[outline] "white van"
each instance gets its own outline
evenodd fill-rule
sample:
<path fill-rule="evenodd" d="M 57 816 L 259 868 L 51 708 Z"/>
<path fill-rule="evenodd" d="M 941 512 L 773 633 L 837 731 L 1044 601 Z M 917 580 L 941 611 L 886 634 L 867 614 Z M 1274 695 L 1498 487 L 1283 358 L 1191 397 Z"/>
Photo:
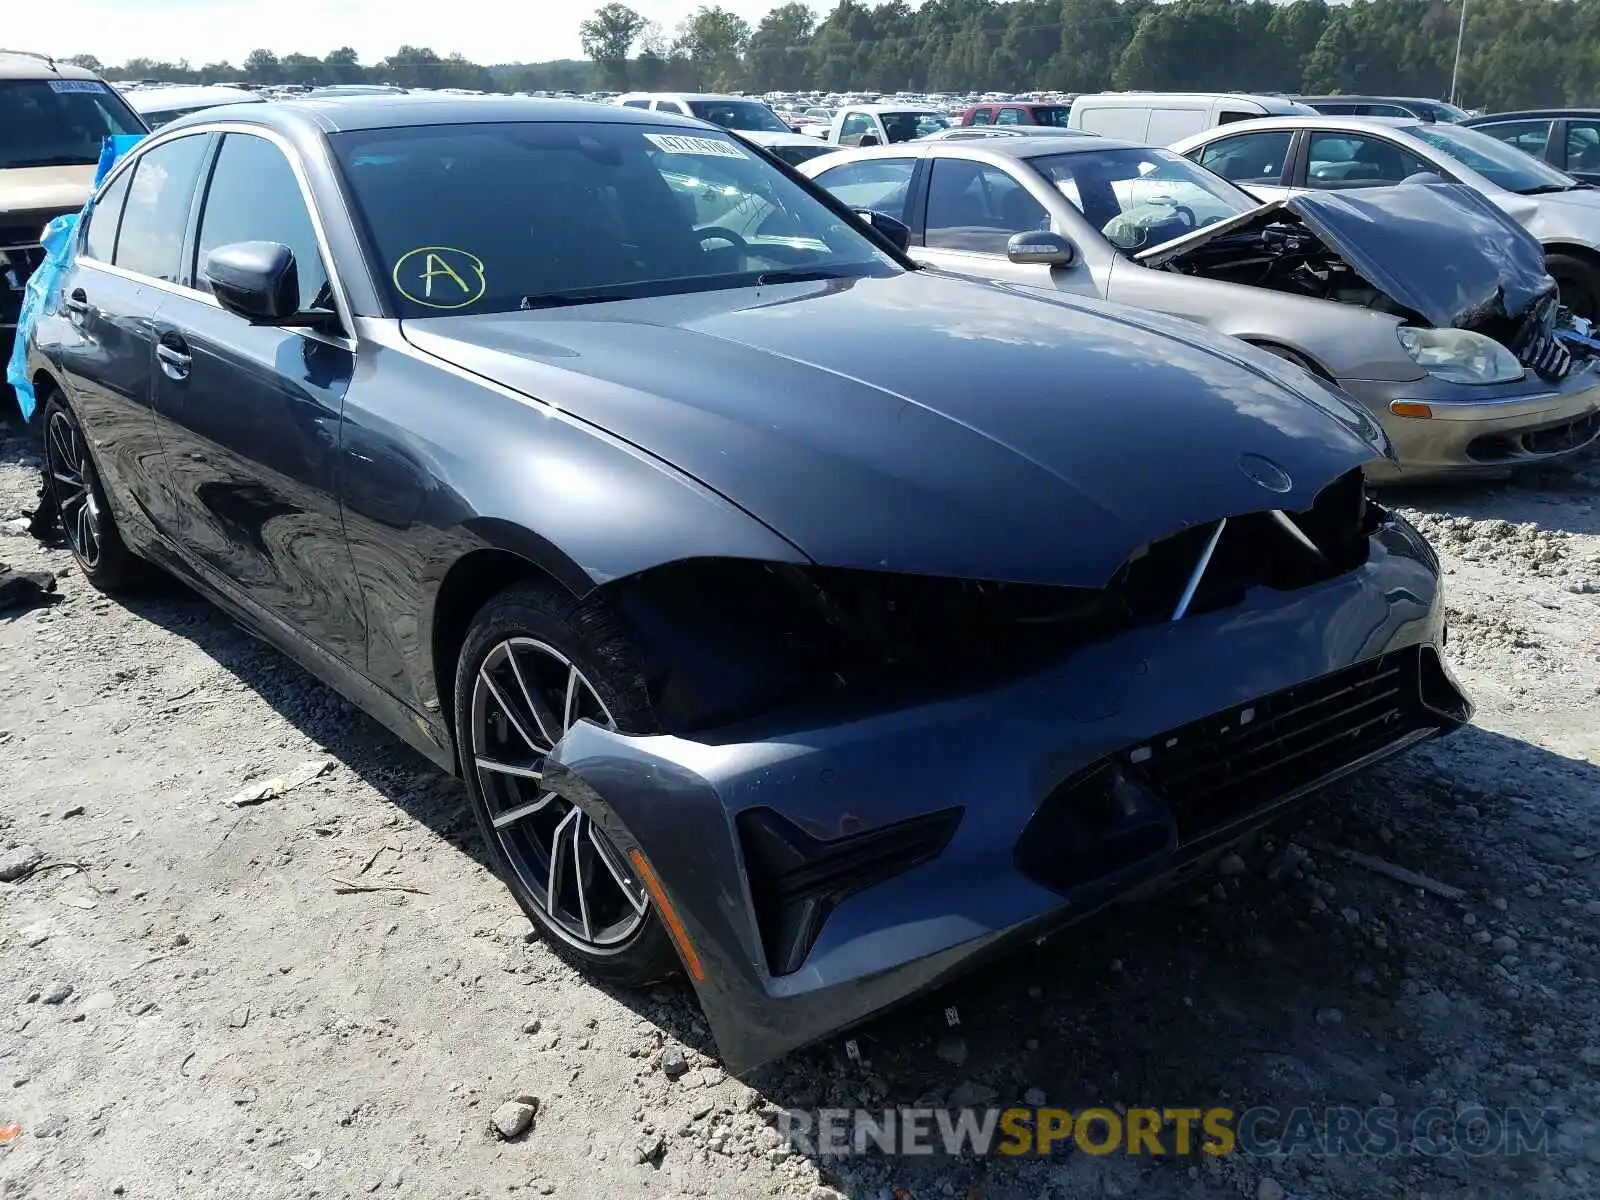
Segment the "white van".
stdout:
<path fill-rule="evenodd" d="M 1232 93 L 1109 92 L 1076 96 L 1073 102 L 1067 126 L 1096 134 L 1149 145 L 1165 146 L 1179 139 L 1227 123 L 1269 116 L 1310 115 L 1314 111 L 1285 97 Z"/>

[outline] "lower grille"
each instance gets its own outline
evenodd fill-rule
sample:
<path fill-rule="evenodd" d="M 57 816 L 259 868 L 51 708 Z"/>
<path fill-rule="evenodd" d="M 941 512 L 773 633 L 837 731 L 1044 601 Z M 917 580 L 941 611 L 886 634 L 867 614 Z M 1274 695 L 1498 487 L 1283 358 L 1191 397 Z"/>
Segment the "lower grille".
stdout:
<path fill-rule="evenodd" d="M 1523 433 L 1484 435 L 1469 443 L 1466 453 L 1473 461 L 1488 463 L 1514 460 L 1522 456 L 1558 454 L 1582 448 L 1600 436 L 1600 411 L 1567 422 Z"/>
<path fill-rule="evenodd" d="M 1443 675 L 1435 656 L 1424 664 L 1421 650 L 1413 648 L 1388 654 L 1212 715 L 1158 736 L 1124 755 L 1126 774 L 1168 804 L 1176 816 L 1181 844 L 1233 818 L 1305 788 L 1419 730 L 1441 725 L 1440 717 L 1425 706 L 1423 670 L 1429 667 Z"/>
<path fill-rule="evenodd" d="M 0 325 L 11 326 L 16 325 L 22 302 L 25 285 L 32 273 L 45 259 L 45 250 L 39 245 L 6 245 L 0 242 Z"/>
<path fill-rule="evenodd" d="M 1559 310 L 1557 297 L 1553 294 L 1534 307 L 1507 345 L 1521 362 L 1547 381 L 1552 382 L 1562 379 L 1571 371 L 1572 357 L 1557 335 L 1556 326 Z"/>
<path fill-rule="evenodd" d="M 772 975 L 779 976 L 798 971 L 833 910 L 848 897 L 939 856 L 954 835 L 964 810 L 953 808 L 830 839 L 817 839 L 772 809 L 763 807 L 742 811 L 736 821 L 760 934 Z"/>

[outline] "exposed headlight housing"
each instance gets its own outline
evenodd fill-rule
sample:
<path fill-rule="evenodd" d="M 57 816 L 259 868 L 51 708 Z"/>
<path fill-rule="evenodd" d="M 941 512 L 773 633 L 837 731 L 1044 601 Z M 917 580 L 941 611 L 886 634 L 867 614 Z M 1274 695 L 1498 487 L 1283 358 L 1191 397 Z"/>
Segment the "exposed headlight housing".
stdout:
<path fill-rule="evenodd" d="M 1409 355 L 1432 376 L 1455 383 L 1484 385 L 1517 381 L 1524 376 L 1524 368 L 1514 355 L 1498 342 L 1484 335 L 1461 329 L 1438 329 L 1403 326 L 1398 329 L 1399 340 Z"/>

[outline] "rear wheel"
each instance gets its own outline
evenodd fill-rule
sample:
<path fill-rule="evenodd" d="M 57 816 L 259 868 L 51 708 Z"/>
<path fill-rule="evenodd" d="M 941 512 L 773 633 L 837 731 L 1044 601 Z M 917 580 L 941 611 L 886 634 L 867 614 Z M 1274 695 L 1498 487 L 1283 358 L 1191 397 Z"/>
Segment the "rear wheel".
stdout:
<path fill-rule="evenodd" d="M 455 725 L 466 788 L 498 873 L 552 948 L 591 975 L 630 987 L 658 981 L 675 973 L 678 958 L 631 863 L 583 808 L 543 787 L 545 758 L 571 727 L 583 720 L 634 734 L 656 729 L 641 677 L 621 632 L 602 609 L 534 584 L 517 584 L 494 598 L 473 618 L 459 658 L 455 684 Z"/>
<path fill-rule="evenodd" d="M 45 401 L 41 421 L 46 463 L 46 484 L 68 545 L 84 577 L 98 589 L 110 592 L 141 580 L 148 571 L 144 563 L 129 550 L 118 531 L 83 430 L 59 393 L 51 393 Z"/>
<path fill-rule="evenodd" d="M 1558 284 L 1561 304 L 1578 316 L 1591 320 L 1600 320 L 1600 266 L 1586 259 L 1563 253 L 1552 253 L 1547 256 L 1547 269 Z"/>

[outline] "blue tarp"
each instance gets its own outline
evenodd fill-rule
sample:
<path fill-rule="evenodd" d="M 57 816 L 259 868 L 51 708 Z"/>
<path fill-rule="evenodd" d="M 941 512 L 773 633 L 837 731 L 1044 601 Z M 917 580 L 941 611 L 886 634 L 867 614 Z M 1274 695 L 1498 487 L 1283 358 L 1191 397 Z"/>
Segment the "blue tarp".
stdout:
<path fill-rule="evenodd" d="M 27 347 L 30 335 L 40 315 L 58 302 L 60 282 L 75 253 L 77 224 L 92 209 L 92 199 L 80 213 L 57 216 L 45 226 L 40 240 L 47 256 L 27 282 L 6 377 L 16 392 L 24 421 L 30 420 L 37 403 L 27 372 Z M 95 177 L 96 188 L 116 163 L 145 135 L 109 135 L 104 142 Z"/>

